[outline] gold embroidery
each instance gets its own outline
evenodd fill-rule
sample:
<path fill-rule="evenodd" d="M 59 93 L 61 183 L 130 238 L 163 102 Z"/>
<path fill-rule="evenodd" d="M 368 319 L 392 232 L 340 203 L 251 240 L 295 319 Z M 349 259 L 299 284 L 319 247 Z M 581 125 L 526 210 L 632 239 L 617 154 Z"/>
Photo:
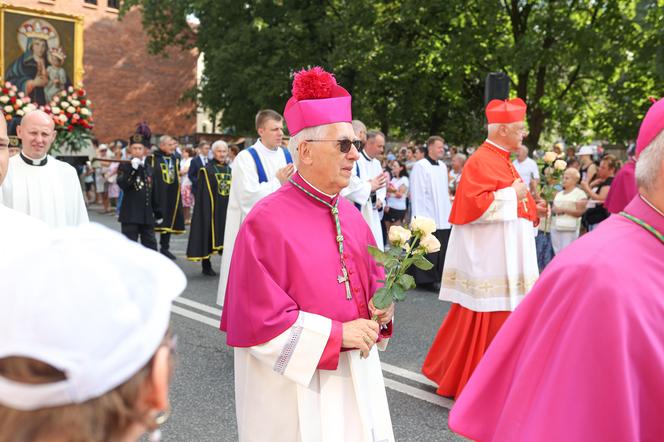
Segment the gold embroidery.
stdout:
<path fill-rule="evenodd" d="M 459 291 L 475 298 L 489 298 L 508 297 L 516 295 L 524 295 L 529 292 L 537 280 L 537 276 L 521 274 L 513 277 L 493 278 L 471 278 L 468 274 L 456 269 L 446 269 L 443 273 L 443 287 Z"/>

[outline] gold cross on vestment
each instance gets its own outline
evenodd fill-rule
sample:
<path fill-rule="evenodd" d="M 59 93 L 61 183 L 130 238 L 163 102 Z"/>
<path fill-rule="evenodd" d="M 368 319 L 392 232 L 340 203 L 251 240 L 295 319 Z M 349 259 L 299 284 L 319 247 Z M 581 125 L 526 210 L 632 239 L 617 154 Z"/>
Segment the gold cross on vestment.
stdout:
<path fill-rule="evenodd" d="M 342 266 L 342 275 L 337 276 L 337 280 L 339 284 L 343 283 L 345 284 L 346 294 L 346 298 L 351 301 L 352 297 L 352 296 L 350 287 L 348 274 L 346 269 L 345 266 Z"/>

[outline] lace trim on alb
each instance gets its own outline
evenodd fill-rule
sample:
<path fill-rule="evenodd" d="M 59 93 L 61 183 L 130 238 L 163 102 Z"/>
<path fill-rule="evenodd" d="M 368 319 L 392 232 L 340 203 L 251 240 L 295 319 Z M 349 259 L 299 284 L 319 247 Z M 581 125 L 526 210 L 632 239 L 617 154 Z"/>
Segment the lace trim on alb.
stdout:
<path fill-rule="evenodd" d="M 303 327 L 299 325 L 295 325 L 291 328 L 291 332 L 287 342 L 284 346 L 279 356 L 274 365 L 273 369 L 277 374 L 283 375 L 287 366 L 290 361 L 296 346 L 297 346 L 303 330 Z"/>

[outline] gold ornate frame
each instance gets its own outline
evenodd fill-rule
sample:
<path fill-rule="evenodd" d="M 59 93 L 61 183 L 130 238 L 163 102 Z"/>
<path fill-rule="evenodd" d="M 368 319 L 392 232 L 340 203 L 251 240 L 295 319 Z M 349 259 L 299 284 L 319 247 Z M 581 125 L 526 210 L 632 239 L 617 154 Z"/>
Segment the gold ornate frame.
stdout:
<path fill-rule="evenodd" d="M 84 31 L 84 21 L 83 16 L 59 13 L 40 9 L 35 9 L 19 6 L 15 6 L 3 3 L 0 3 L 0 30 L 4 30 L 0 33 L 0 79 L 4 77 L 5 53 L 4 28 L 5 30 L 5 12 L 11 12 L 41 18 L 72 22 L 74 25 L 74 44 L 73 65 L 74 77 L 72 82 L 75 86 L 81 83 L 84 75 L 83 57 L 84 45 L 83 37 Z"/>

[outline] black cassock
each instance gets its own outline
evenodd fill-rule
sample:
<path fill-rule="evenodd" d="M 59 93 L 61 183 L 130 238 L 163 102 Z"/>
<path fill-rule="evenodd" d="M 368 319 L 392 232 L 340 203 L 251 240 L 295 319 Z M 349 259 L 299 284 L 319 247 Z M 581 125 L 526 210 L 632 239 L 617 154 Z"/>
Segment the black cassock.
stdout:
<path fill-rule="evenodd" d="M 185 232 L 185 228 L 183 210 L 181 202 L 181 192 L 179 170 L 179 158 L 175 155 L 165 156 L 162 151 L 158 150 L 146 160 L 154 170 L 153 190 L 158 201 L 163 217 L 163 222 L 155 227 L 155 232 L 181 234 Z"/>
<path fill-rule="evenodd" d="M 231 168 L 212 160 L 203 168 L 199 169 L 197 190 L 195 196 L 195 204 L 190 229 L 187 251 L 187 258 L 193 261 L 197 261 L 208 258 L 215 252 L 221 253 L 223 246 L 225 223 L 231 183 Z"/>

